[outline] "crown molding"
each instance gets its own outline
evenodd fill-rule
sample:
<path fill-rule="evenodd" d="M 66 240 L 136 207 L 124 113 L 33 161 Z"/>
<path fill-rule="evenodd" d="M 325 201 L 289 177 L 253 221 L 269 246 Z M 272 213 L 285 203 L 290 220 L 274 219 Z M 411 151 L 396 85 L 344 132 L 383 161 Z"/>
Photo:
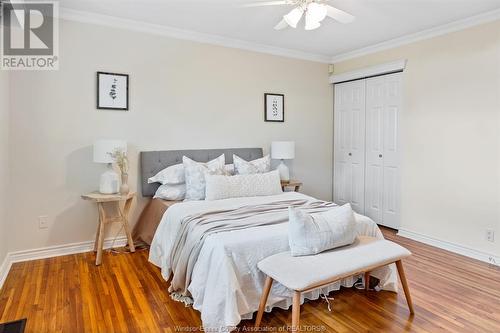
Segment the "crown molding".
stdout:
<path fill-rule="evenodd" d="M 331 57 L 326 55 L 316 54 L 251 42 L 226 37 L 170 27 L 162 25 L 154 24 L 111 16 L 81 11 L 74 10 L 62 7 L 60 10 L 60 18 L 65 20 L 98 25 L 146 33 L 178 39 L 187 40 L 202 43 L 250 51 L 303 60 L 325 63 L 330 63 Z"/>
<path fill-rule="evenodd" d="M 390 49 L 423 40 L 428 39 L 464 29 L 486 23 L 495 21 L 500 19 L 500 9 L 495 10 L 484 13 L 449 23 L 436 27 L 400 37 L 362 48 L 333 56 L 330 60 L 333 64 L 343 61 Z"/>

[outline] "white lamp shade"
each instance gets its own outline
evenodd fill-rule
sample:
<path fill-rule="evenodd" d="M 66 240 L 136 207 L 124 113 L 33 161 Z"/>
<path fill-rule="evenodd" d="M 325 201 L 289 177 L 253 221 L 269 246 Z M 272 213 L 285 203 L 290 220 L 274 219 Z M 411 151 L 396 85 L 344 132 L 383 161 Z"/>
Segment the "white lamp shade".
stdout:
<path fill-rule="evenodd" d="M 93 150 L 93 159 L 95 163 L 113 163 L 114 160 L 111 154 L 118 150 L 125 152 L 127 151 L 127 145 L 126 141 L 120 140 L 99 140 L 94 143 Z"/>
<path fill-rule="evenodd" d="M 295 8 L 283 17 L 287 24 L 295 29 L 304 12 L 302 8 L 298 7 Z"/>
<path fill-rule="evenodd" d="M 271 155 L 273 159 L 294 159 L 295 157 L 295 142 L 291 141 L 274 141 L 276 142 L 272 142 L 271 151 Z"/>
<path fill-rule="evenodd" d="M 316 20 L 310 18 L 310 16 L 306 14 L 306 17 L 305 30 L 313 30 L 318 28 L 322 25 L 317 21 L 314 21 Z"/>
<path fill-rule="evenodd" d="M 325 18 L 327 14 L 327 8 L 324 4 L 320 4 L 313 2 L 308 5 L 306 15 L 306 19 L 305 30 L 313 30 L 320 27 L 320 22 L 325 19 Z"/>
<path fill-rule="evenodd" d="M 328 10 L 327 11 L 327 6 L 323 4 L 320 4 L 313 2 L 308 5 L 306 15 L 307 15 L 314 21 L 319 22 L 323 21 L 326 17 Z"/>

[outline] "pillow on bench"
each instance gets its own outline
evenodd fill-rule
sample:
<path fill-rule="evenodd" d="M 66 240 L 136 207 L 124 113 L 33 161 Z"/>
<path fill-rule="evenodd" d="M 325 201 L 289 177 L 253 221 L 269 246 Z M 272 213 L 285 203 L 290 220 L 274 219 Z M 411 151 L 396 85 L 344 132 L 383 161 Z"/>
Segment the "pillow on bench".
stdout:
<path fill-rule="evenodd" d="M 299 209 L 292 207 L 289 208 L 289 244 L 292 256 L 299 256 L 312 255 L 335 248 L 352 244 L 355 240 L 357 235 L 355 218 L 350 203 L 327 211 L 319 213 L 308 214 Z"/>

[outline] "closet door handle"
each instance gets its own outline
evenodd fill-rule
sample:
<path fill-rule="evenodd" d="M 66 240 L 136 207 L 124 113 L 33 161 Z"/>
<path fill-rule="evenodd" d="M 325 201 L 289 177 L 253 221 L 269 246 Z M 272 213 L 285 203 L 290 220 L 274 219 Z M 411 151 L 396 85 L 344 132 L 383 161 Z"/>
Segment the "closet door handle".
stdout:
<path fill-rule="evenodd" d="M 382 154 L 379 154 L 379 158 L 382 158 Z"/>
<path fill-rule="evenodd" d="M 348 153 L 349 156 L 352 156 L 352 153 Z"/>

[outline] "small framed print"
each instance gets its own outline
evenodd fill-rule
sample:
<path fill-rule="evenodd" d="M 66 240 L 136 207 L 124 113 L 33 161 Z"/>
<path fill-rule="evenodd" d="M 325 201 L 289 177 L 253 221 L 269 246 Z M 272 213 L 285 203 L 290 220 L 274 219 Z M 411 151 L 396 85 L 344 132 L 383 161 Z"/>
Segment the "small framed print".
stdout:
<path fill-rule="evenodd" d="M 116 110 L 129 110 L 129 93 L 128 89 L 129 81 L 129 75 L 125 74 L 121 74 L 101 72 L 97 72 L 97 109 Z"/>
<path fill-rule="evenodd" d="M 264 98 L 265 102 L 265 122 L 284 122 L 284 94 L 276 94 L 266 93 Z"/>

